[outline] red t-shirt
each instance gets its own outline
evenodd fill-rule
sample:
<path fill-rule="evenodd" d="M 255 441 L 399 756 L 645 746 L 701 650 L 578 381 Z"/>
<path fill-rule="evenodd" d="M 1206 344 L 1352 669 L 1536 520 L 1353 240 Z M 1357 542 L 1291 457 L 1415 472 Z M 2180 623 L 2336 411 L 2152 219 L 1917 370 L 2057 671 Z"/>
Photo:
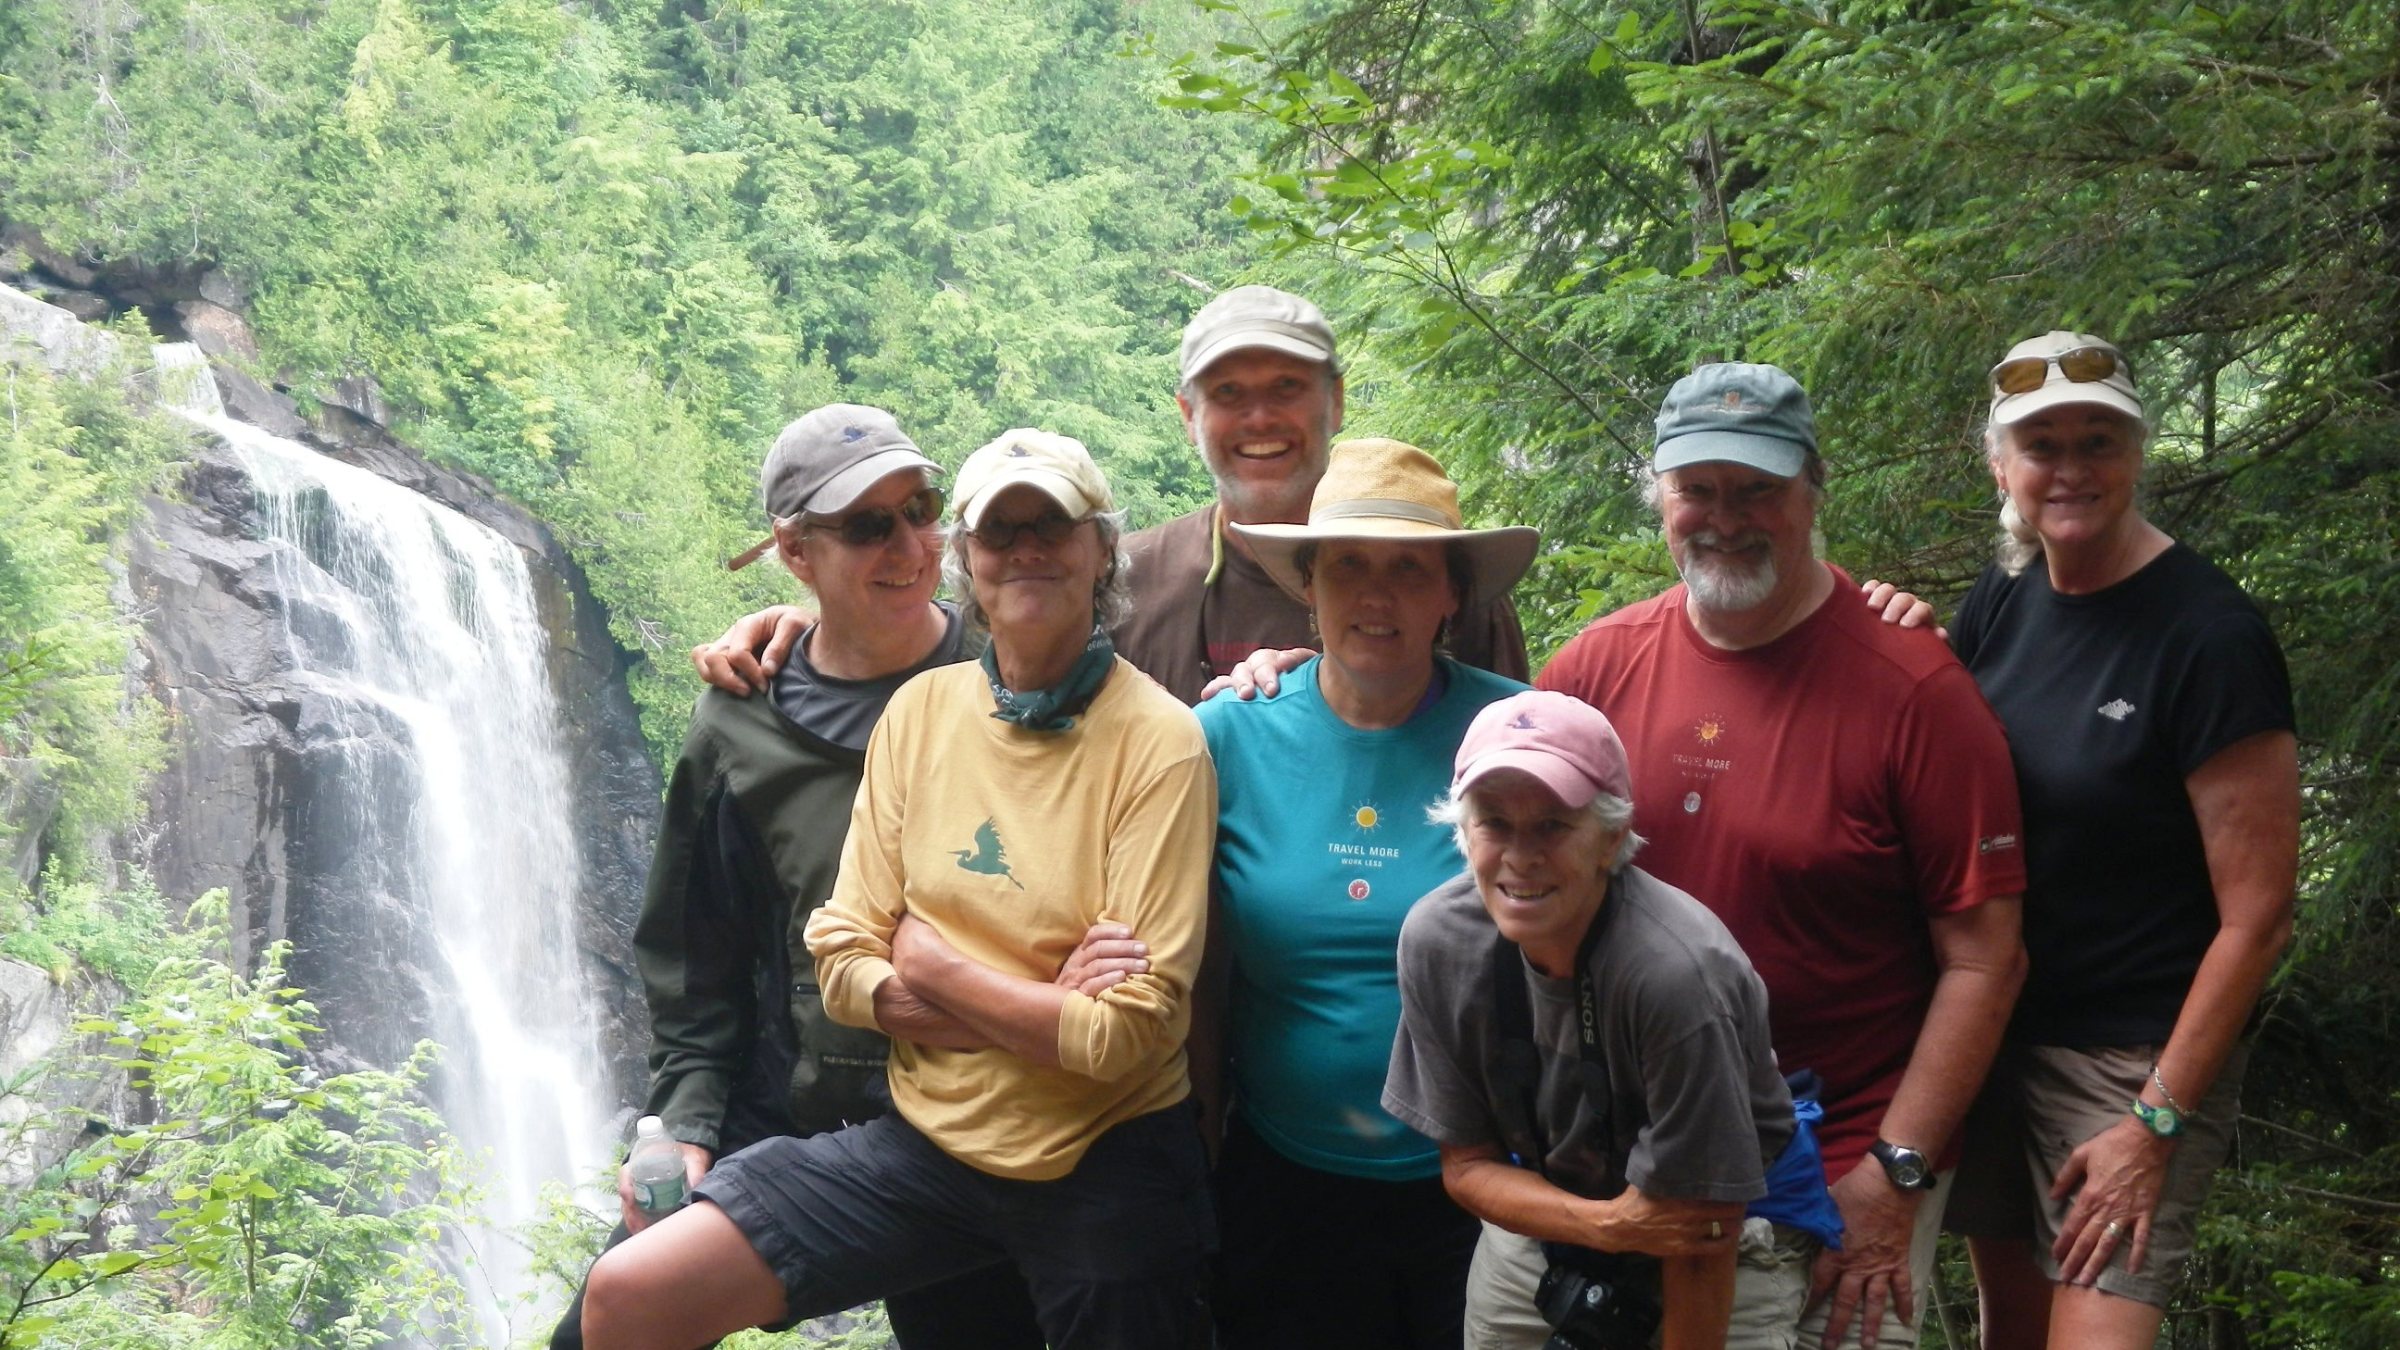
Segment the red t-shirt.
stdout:
<path fill-rule="evenodd" d="M 1873 1140 L 1910 1056 L 1937 974 L 1926 920 L 2023 891 L 2024 869 L 2017 791 L 2003 731 L 1963 667 L 1931 630 L 1902 630 L 1882 623 L 1837 570 L 1835 593 L 1800 625 L 1766 646 L 1731 653 L 1710 646 L 1687 621 L 1684 586 L 1602 618 L 1563 647 L 1536 682 L 1581 698 L 1607 713 L 1628 748 L 1643 869 L 1698 898 L 1725 921 L 1767 985 L 1773 1043 L 1784 1071 L 1816 1070 L 1828 1116 L 1819 1130 L 1830 1180 L 1846 1174 Z"/>

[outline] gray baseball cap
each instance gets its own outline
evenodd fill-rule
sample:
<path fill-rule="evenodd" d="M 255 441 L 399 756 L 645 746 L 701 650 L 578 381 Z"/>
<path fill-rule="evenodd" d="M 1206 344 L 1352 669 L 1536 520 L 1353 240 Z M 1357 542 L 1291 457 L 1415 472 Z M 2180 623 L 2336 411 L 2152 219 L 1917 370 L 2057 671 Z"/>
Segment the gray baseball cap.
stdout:
<path fill-rule="evenodd" d="M 761 468 L 761 494 L 767 513 L 778 520 L 806 513 L 826 517 L 842 512 L 877 482 L 894 473 L 915 468 L 930 474 L 942 471 L 901 431 L 891 413 L 869 406 L 843 403 L 822 406 L 785 425 Z M 739 570 L 774 548 L 773 536 L 726 563 L 730 570 Z"/>
<path fill-rule="evenodd" d="M 1699 463 L 1732 462 L 1785 478 L 1797 477 L 1818 447 L 1808 396 L 1791 376 L 1772 364 L 1718 363 L 1701 366 L 1675 383 L 1657 415 L 1653 467 L 1659 473 Z"/>
<path fill-rule="evenodd" d="M 1270 286 L 1250 285 L 1227 290 L 1210 301 L 1195 314 L 1183 333 L 1180 356 L 1181 381 L 1188 384 L 1219 358 L 1233 351 L 1251 348 L 1266 348 L 1330 366 L 1335 363 L 1335 340 L 1328 321 L 1316 305 L 1297 295 Z"/>

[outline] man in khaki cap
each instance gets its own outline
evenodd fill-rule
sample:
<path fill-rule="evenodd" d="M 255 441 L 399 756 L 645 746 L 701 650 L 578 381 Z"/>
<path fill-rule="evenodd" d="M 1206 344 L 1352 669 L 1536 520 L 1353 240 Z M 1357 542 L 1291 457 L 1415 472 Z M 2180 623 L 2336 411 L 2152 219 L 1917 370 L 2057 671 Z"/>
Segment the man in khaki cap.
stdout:
<path fill-rule="evenodd" d="M 1319 307 L 1287 291 L 1255 284 L 1225 291 L 1196 312 L 1183 334 L 1176 399 L 1187 433 L 1217 483 L 1217 501 L 1179 518 L 1126 536 L 1134 608 L 1110 633 L 1120 654 L 1187 703 L 1197 702 L 1205 686 L 1256 650 L 1315 647 L 1305 608 L 1272 582 L 1227 525 L 1303 524 L 1344 410 L 1344 385 L 1332 331 Z M 787 607 L 744 617 L 716 641 L 693 648 L 693 662 L 704 679 L 734 693 L 764 686 L 780 667 L 803 618 Z M 1451 654 L 1463 662 L 1521 681 L 1530 673 L 1514 608 L 1504 599 L 1461 613 L 1452 629 Z"/>

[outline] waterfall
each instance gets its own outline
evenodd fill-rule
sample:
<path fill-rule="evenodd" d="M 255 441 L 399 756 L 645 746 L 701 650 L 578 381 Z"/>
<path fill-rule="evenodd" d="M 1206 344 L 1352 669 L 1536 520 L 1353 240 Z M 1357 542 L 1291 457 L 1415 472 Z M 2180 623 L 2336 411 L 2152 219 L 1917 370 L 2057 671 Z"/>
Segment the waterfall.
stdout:
<path fill-rule="evenodd" d="M 160 393 L 239 458 L 254 488 L 261 541 L 268 542 L 308 763 L 286 844 L 291 856 L 292 909 L 313 908 L 310 929 L 339 951 L 294 951 L 294 979 L 313 989 L 328 980 L 361 1016 L 327 1015 L 343 1046 L 390 1066 L 424 1035 L 445 1048 L 433 1085 L 437 1103 L 463 1147 L 483 1160 L 484 1207 L 456 1255 L 479 1306 L 484 1345 L 501 1347 L 537 1328 L 507 1322 L 532 1280 L 513 1229 L 535 1216 L 544 1182 L 582 1183 L 608 1161 L 611 1126 L 597 1020 L 579 968 L 574 915 L 579 880 L 566 766 L 533 591 L 519 550 L 486 526 L 378 476 L 224 416 L 203 356 L 180 343 L 157 348 Z"/>
<path fill-rule="evenodd" d="M 189 342 L 156 344 L 152 346 L 154 390 L 160 405 L 187 414 L 223 418 L 225 410 L 207 358 L 197 345 Z"/>

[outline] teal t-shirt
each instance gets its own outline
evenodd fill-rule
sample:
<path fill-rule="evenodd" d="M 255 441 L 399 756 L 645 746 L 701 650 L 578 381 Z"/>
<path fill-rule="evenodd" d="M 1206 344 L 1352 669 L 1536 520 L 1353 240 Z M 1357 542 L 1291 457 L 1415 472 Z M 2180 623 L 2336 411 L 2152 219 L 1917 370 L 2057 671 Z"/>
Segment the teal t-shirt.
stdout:
<path fill-rule="evenodd" d="M 1383 1111 L 1380 1101 L 1400 1012 L 1395 953 L 1402 922 L 1413 904 L 1463 869 L 1450 830 L 1427 823 L 1425 810 L 1446 792 L 1457 747 L 1476 711 L 1527 686 L 1444 659 L 1441 696 L 1396 729 L 1360 730 L 1340 721 L 1319 694 L 1316 659 L 1283 676 L 1275 699 L 1245 701 L 1222 695 L 1197 709 L 1216 766 L 1220 793 L 1215 879 L 1232 964 L 1228 1038 L 1238 1109 L 1263 1140 L 1293 1161 L 1325 1171 L 1379 1180 L 1417 1180 L 1439 1172 L 1436 1145 Z"/>

